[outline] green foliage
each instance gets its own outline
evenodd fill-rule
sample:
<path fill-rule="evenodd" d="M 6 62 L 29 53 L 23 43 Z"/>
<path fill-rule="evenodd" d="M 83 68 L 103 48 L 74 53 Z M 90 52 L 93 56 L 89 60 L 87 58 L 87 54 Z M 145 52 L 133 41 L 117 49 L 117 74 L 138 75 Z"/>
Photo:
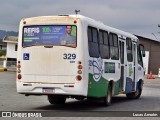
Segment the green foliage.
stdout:
<path fill-rule="evenodd" d="M 4 52 L 0 50 L 0 57 L 4 55 Z"/>

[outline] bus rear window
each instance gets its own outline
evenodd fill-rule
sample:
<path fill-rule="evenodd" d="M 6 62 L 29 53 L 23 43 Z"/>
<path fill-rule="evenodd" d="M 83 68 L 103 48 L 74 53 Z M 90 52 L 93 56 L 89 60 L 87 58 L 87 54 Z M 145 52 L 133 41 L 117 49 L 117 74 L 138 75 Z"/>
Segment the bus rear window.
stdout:
<path fill-rule="evenodd" d="M 23 47 L 43 45 L 60 45 L 71 47 L 76 47 L 77 37 L 77 27 L 73 25 L 64 25 L 56 26 L 58 25 L 53 26 L 49 25 L 47 26 L 25 26 L 23 29 L 23 43 L 22 45 Z"/>

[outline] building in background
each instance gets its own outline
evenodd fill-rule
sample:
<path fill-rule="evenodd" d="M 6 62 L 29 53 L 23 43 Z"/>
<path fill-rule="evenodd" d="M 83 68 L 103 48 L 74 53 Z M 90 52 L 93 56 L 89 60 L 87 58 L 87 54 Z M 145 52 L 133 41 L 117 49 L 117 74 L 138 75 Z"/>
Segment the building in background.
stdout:
<path fill-rule="evenodd" d="M 142 60 L 144 60 L 145 73 L 148 74 L 149 74 L 150 71 L 152 71 L 152 73 L 157 75 L 158 74 L 158 70 L 160 67 L 160 41 L 155 40 L 148 38 L 142 36 L 136 35 L 140 41 L 140 43 L 144 45 L 146 54 L 146 57 Z M 6 36 L 2 39 L 4 40 L 0 39 L 0 50 L 2 50 L 5 54 L 4 56 L 0 57 L 0 68 L 3 64 L 3 67 L 7 68 L 7 69 L 11 67 L 16 67 L 17 55 L 17 49 L 18 37 L 12 36 Z"/>
<path fill-rule="evenodd" d="M 5 69 L 7 66 L 7 70 L 9 68 L 16 68 L 17 55 L 17 51 L 18 37 L 12 36 L 6 36 L 3 38 L 3 42 L 6 43 L 7 47 L 6 50 L 6 57 L 5 55 L 6 59 L 5 58 L 6 62 L 6 65 L 4 65 Z"/>
<path fill-rule="evenodd" d="M 2 38 L 1 40 L 0 38 L 0 50 L 5 52 L 3 53 L 5 54 L 6 53 L 6 49 L 7 43 L 4 43 Z"/>
<path fill-rule="evenodd" d="M 151 39 L 136 35 L 140 41 L 140 43 L 144 45 L 146 53 L 146 58 L 145 56 L 144 63 L 145 63 L 144 67 L 146 67 L 146 71 L 149 75 L 150 71 L 152 71 L 152 73 L 157 75 L 158 74 L 158 70 L 160 67 L 160 41 L 155 40 Z"/>
<path fill-rule="evenodd" d="M 0 55 L 0 68 L 4 66 L 4 62 L 6 59 L 6 53 L 7 43 L 4 43 L 2 38 L 1 40 L 0 38 L 0 52 L 4 55 Z"/>

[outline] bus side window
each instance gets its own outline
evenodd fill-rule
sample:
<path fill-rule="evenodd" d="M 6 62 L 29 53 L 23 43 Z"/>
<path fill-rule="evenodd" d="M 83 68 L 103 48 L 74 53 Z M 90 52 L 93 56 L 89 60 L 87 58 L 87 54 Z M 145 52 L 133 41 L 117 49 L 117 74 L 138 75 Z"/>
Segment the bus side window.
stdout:
<path fill-rule="evenodd" d="M 94 57 L 98 58 L 99 57 L 99 53 L 98 40 L 98 33 L 97 29 L 92 27 L 88 27 L 88 41 L 89 53 L 90 57 Z"/>
<path fill-rule="evenodd" d="M 88 41 L 91 42 L 92 42 L 92 29 L 90 28 L 88 28 Z"/>
<path fill-rule="evenodd" d="M 99 33 L 100 47 L 100 54 L 101 58 L 105 59 L 109 59 L 110 58 L 109 51 L 109 46 L 108 42 L 109 44 L 108 37 L 108 32 L 100 30 L 99 29 Z"/>
<path fill-rule="evenodd" d="M 132 46 L 132 42 L 130 38 L 126 38 L 126 42 L 127 52 L 127 58 L 128 62 L 132 62 L 133 60 Z"/>
<path fill-rule="evenodd" d="M 120 51 L 120 58 L 121 64 L 124 64 L 124 42 L 119 41 Z"/>
<path fill-rule="evenodd" d="M 137 48 L 137 52 L 138 64 L 140 64 L 143 68 L 143 63 L 141 51 L 139 45 Z"/>
<path fill-rule="evenodd" d="M 118 36 L 116 34 L 112 33 L 110 33 L 109 36 L 109 41 L 110 49 L 110 53 L 111 59 L 116 60 L 120 59 L 119 58 L 119 53 L 118 40 Z"/>

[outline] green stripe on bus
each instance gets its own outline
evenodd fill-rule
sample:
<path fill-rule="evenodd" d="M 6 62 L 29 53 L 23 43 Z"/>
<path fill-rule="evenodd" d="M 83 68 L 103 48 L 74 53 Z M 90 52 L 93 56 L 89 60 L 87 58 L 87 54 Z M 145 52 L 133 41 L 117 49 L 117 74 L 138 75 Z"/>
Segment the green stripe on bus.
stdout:
<path fill-rule="evenodd" d="M 108 88 L 108 83 L 110 82 L 102 77 L 100 79 L 98 82 L 94 81 L 93 76 L 93 75 L 89 73 L 89 77 L 88 88 L 88 92 L 87 96 L 90 97 L 102 97 L 106 96 L 106 95 Z"/>
<path fill-rule="evenodd" d="M 102 77 L 100 79 L 98 82 L 94 81 L 93 76 L 90 72 L 89 74 L 89 78 L 88 87 L 88 92 L 87 96 L 90 97 L 105 97 L 107 93 L 108 89 L 109 81 Z M 118 95 L 119 93 L 119 80 L 115 82 L 114 83 L 114 95 Z"/>

